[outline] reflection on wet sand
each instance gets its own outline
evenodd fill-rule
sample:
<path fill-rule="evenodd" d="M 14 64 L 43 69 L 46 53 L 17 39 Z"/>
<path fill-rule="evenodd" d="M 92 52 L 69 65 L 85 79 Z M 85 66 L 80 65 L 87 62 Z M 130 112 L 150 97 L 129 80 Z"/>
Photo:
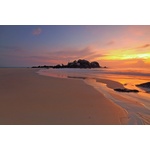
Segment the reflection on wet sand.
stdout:
<path fill-rule="evenodd" d="M 107 87 L 106 84 L 102 83 L 96 82 L 96 80 L 92 79 L 89 79 L 85 80 L 86 83 L 92 86 L 104 95 L 104 96 L 110 100 L 111 100 L 123 108 L 128 112 L 129 121 L 128 124 L 150 124 L 150 103 L 149 98 L 150 100 L 150 95 L 149 95 L 145 93 L 140 94 L 130 93 L 125 93 L 115 92 L 114 90 Z"/>
<path fill-rule="evenodd" d="M 136 84 L 140 84 L 149 81 L 149 77 L 145 76 L 134 75 L 130 75 L 124 74 L 126 75 L 120 74 L 103 74 L 98 74 L 96 69 L 96 73 L 94 73 L 95 69 L 93 72 L 88 70 L 74 70 L 76 71 L 68 70 L 51 70 L 50 72 L 46 71 L 42 72 L 40 72 L 40 74 L 52 76 L 56 77 L 60 77 L 67 78 L 69 75 L 69 78 L 81 79 L 85 81 L 85 83 L 92 86 L 101 93 L 108 99 L 112 101 L 124 109 L 124 111 L 128 112 L 128 117 L 129 119 L 128 124 L 150 124 L 150 94 L 148 93 L 143 89 L 136 86 Z M 118 92 L 113 90 L 116 88 L 120 88 L 135 89 L 139 91 L 138 93 L 134 93 Z"/>

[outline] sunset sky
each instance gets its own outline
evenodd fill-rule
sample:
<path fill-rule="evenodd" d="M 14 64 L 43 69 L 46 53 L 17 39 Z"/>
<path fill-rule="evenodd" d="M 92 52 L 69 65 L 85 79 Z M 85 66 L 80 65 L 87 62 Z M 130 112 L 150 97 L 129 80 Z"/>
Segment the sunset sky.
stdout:
<path fill-rule="evenodd" d="M 72 61 L 76 59 L 86 59 L 90 61 L 98 61 L 101 66 L 116 67 L 150 67 L 150 26 L 116 26 L 112 25 L 104 26 L 106 25 L 92 26 L 60 26 L 62 25 L 54 26 L 4 26 L 0 25 L 0 67 L 14 67 L 27 66 L 29 67 L 35 65 L 48 65 L 65 64 L 69 61 Z"/>

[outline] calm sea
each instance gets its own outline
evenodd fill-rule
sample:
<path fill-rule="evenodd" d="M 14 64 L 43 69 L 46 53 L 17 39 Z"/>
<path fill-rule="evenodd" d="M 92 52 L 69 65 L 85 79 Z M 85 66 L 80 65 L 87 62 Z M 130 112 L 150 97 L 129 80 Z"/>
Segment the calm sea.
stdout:
<path fill-rule="evenodd" d="M 63 78 L 72 77 L 85 77 L 96 78 L 100 78 L 113 79 L 113 80 L 121 82 L 122 84 L 126 84 L 126 82 L 134 82 L 134 84 L 139 84 L 141 83 L 150 81 L 150 69 L 144 68 L 105 68 L 87 69 L 72 69 L 68 68 L 64 69 L 54 69 L 50 68 L 52 69 L 41 69 L 38 73 L 42 75 L 45 75 L 50 76 Z"/>

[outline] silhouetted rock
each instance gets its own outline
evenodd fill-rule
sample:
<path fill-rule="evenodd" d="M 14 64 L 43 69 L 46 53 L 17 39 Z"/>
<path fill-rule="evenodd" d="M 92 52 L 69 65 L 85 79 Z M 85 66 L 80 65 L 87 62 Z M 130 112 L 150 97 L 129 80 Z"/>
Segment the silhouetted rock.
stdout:
<path fill-rule="evenodd" d="M 62 66 L 58 64 L 59 65 L 57 65 L 52 68 L 62 68 Z"/>
<path fill-rule="evenodd" d="M 145 88 L 150 88 L 150 82 L 145 82 L 147 83 L 144 83 L 136 85 L 137 86 Z"/>
<path fill-rule="evenodd" d="M 72 78 L 79 79 L 86 79 L 88 77 L 78 77 L 72 76 L 68 76 L 68 78 Z"/>
<path fill-rule="evenodd" d="M 81 68 L 91 68 L 90 63 L 90 62 L 86 60 L 82 60 L 80 58 L 77 62 L 78 66 Z"/>
<path fill-rule="evenodd" d="M 99 63 L 95 61 L 90 63 L 89 61 L 82 59 L 84 60 L 79 59 L 78 61 L 76 60 L 75 60 L 72 62 L 68 62 L 67 66 L 66 64 L 65 67 L 66 68 L 100 68 L 100 67 Z"/>
<path fill-rule="evenodd" d="M 45 66 L 34 66 L 31 68 L 47 68 L 45 69 L 53 68 L 53 66 L 49 66 L 43 65 Z"/>
<path fill-rule="evenodd" d="M 134 89 L 129 89 L 123 88 L 125 89 L 116 88 L 118 89 L 114 89 L 115 91 L 122 92 L 136 92 L 134 93 L 140 92 L 138 90 Z"/>
<path fill-rule="evenodd" d="M 101 68 L 101 67 L 98 62 L 95 61 L 91 62 L 88 61 L 83 59 L 84 60 L 81 59 L 77 60 L 79 61 L 75 60 L 72 62 L 68 62 L 68 64 L 66 65 L 62 64 L 62 65 L 59 64 L 55 66 L 49 66 L 43 65 L 45 66 L 40 66 L 36 67 L 38 66 L 34 66 L 31 68 Z"/>
<path fill-rule="evenodd" d="M 100 68 L 100 66 L 98 62 L 94 61 L 90 63 L 91 68 Z"/>

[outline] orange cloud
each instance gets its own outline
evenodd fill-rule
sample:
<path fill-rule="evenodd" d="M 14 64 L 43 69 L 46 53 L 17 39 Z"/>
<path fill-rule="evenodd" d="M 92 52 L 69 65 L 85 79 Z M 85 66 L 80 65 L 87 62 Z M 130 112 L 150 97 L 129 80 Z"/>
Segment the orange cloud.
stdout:
<path fill-rule="evenodd" d="M 44 64 L 42 63 L 47 63 L 51 65 L 61 64 L 64 63 L 68 63 L 68 61 L 71 61 L 79 59 L 87 59 L 89 60 L 95 58 L 96 54 L 95 56 L 95 52 L 91 47 L 87 47 L 83 49 L 70 49 L 72 48 L 68 49 L 58 50 L 54 50 L 50 52 L 46 52 L 46 51 L 42 53 L 42 56 L 40 52 L 39 54 L 34 55 L 31 56 L 27 58 L 31 60 L 34 62 L 38 62 Z"/>
<path fill-rule="evenodd" d="M 150 46 L 150 44 L 146 44 L 138 47 L 136 48 L 146 48 Z"/>
<path fill-rule="evenodd" d="M 130 48 L 130 49 L 123 48 L 123 49 L 113 49 L 105 51 L 103 51 L 103 55 L 99 55 L 99 57 L 97 53 L 97 57 L 95 57 L 95 60 L 98 60 L 102 66 L 115 67 L 115 66 L 122 67 L 150 67 L 150 51 L 147 49 L 146 48 L 150 46 L 150 45 L 146 44 L 139 47 L 144 47 L 145 49 L 143 50 Z"/>
<path fill-rule="evenodd" d="M 145 68 L 149 68 L 150 66 L 150 62 L 144 61 L 146 60 L 137 59 L 133 59 L 131 60 L 101 60 L 98 62 L 102 65 L 101 66 L 113 67 L 114 69 L 115 67 L 118 68 L 116 67 L 123 68 L 131 68 L 129 67 L 134 68 L 141 68 L 139 67 Z"/>

